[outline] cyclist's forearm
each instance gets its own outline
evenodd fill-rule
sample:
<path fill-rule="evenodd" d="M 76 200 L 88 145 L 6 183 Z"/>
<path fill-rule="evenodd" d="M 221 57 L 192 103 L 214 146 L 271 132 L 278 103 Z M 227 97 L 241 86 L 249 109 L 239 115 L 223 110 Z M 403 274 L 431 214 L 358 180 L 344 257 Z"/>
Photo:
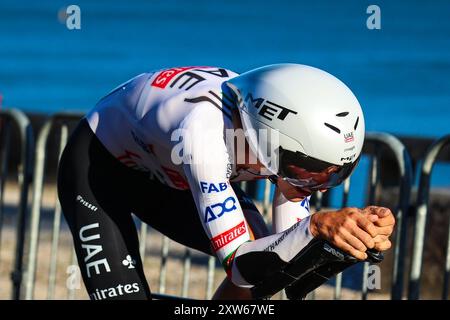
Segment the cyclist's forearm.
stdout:
<path fill-rule="evenodd" d="M 245 287 L 250 287 L 263 279 L 268 275 L 277 271 L 286 266 L 313 238 L 309 229 L 310 218 L 308 217 L 295 224 L 285 231 L 242 244 L 236 251 L 231 268 L 231 279 L 234 284 Z"/>

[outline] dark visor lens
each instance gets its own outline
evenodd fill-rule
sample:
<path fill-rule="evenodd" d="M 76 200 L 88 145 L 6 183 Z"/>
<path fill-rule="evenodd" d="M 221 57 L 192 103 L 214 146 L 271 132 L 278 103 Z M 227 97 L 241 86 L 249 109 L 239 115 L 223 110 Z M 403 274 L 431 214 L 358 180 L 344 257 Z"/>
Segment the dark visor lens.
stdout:
<path fill-rule="evenodd" d="M 307 156 L 299 152 L 294 152 L 280 148 L 280 160 L 279 175 L 291 184 L 297 187 L 307 188 L 314 190 L 327 189 L 339 185 L 352 173 L 358 162 L 359 158 L 352 163 L 348 163 L 343 165 L 337 165 L 310 157 Z"/>

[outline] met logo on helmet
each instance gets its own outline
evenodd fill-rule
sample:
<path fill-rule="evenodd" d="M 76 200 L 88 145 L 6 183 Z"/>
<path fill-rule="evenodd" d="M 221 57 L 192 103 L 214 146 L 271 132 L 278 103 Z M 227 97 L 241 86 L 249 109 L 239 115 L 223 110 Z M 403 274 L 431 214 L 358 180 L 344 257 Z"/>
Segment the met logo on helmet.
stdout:
<path fill-rule="evenodd" d="M 346 157 L 341 157 L 341 161 L 351 162 L 356 156 L 356 154 L 353 154 L 353 155 Z"/>
<path fill-rule="evenodd" d="M 297 112 L 295 111 L 274 103 L 270 101 L 263 98 L 256 98 L 254 99 L 251 93 L 248 93 L 245 99 L 245 102 L 259 110 L 258 114 L 263 117 L 271 121 L 273 120 L 275 116 L 280 120 L 284 120 L 289 113 L 297 114 Z"/>

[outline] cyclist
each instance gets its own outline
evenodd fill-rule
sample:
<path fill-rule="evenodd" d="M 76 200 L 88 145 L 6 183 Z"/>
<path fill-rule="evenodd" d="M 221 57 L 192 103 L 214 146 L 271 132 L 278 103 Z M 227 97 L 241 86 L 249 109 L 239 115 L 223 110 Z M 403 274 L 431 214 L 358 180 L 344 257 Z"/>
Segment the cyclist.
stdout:
<path fill-rule="evenodd" d="M 287 264 L 315 238 L 322 238 L 360 260 L 367 259 L 367 249 L 385 251 L 391 246 L 389 238 L 393 230 L 394 218 L 390 210 L 382 207 L 352 208 L 309 214 L 309 196 L 316 191 L 327 191 L 349 177 L 359 160 L 364 139 L 364 118 L 359 103 L 349 88 L 335 77 L 319 69 L 299 64 L 274 64 L 241 74 L 219 67 L 181 67 L 140 74 L 109 93 L 82 119 L 71 136 L 61 158 L 58 177 L 58 192 L 63 211 L 72 233 L 76 252 L 85 285 L 91 299 L 149 299 L 152 295 L 145 278 L 132 213 L 154 228 L 175 241 L 208 254 L 218 256 L 228 274 L 213 298 L 253 298 L 249 289 Z M 273 229 L 269 230 L 257 208 L 235 182 L 269 178 L 276 186 L 273 201 Z"/>

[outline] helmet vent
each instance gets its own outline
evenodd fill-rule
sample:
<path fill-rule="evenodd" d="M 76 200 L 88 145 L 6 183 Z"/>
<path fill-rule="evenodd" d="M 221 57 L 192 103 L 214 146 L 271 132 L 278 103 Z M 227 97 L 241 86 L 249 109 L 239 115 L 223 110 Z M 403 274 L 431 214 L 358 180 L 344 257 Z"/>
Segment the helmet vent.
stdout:
<path fill-rule="evenodd" d="M 350 113 L 348 112 L 342 112 L 335 115 L 338 117 L 344 117 L 348 115 Z"/>
<path fill-rule="evenodd" d="M 359 118 L 358 116 L 354 126 L 354 130 L 356 130 L 357 127 L 359 122 Z"/>
<path fill-rule="evenodd" d="M 340 129 L 339 129 L 336 127 L 330 124 L 326 123 L 324 123 L 324 125 L 331 129 L 339 134 L 341 133 Z"/>

